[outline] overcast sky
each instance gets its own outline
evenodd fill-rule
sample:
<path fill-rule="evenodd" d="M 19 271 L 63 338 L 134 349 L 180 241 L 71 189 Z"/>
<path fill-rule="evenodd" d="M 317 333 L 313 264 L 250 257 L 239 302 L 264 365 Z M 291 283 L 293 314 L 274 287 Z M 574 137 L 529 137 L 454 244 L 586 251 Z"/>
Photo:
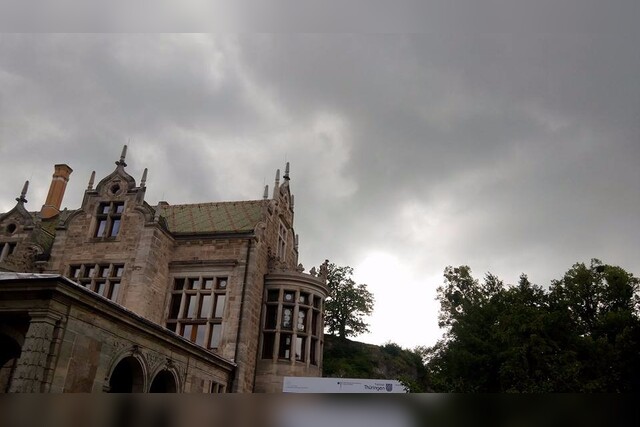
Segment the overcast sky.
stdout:
<path fill-rule="evenodd" d="M 473 10 L 451 23 L 431 17 L 441 31 L 417 31 L 420 21 L 406 14 L 409 31 L 325 31 L 307 35 L 283 24 L 282 31 L 266 33 L 243 32 L 200 35 L 114 34 L 100 35 L 2 34 L 0 45 L 0 212 L 11 210 L 25 180 L 31 181 L 27 208 L 38 211 L 44 201 L 55 163 L 68 163 L 74 170 L 62 205 L 77 209 L 93 169 L 99 179 L 113 171 L 123 144 L 128 143 L 127 170 L 139 182 L 144 167 L 149 168 L 147 200 L 152 205 L 163 199 L 172 204 L 261 198 L 264 184 L 273 185 L 275 170 L 290 161 L 301 261 L 307 270 L 325 260 L 354 267 L 357 281 L 367 283 L 377 299 L 370 333 L 357 339 L 373 343 L 396 342 L 403 346 L 431 345 L 438 339 L 436 290 L 446 266 L 468 264 L 479 279 L 489 270 L 510 284 L 524 271 L 535 284 L 547 285 L 576 262 L 588 262 L 592 256 L 640 274 L 640 32 L 628 15 L 639 10 L 633 4 L 618 14 L 593 7 L 559 16 L 554 9 L 528 10 L 549 27 L 520 29 L 503 9 L 501 30 L 492 29 L 480 13 L 481 26 L 474 28 Z"/>

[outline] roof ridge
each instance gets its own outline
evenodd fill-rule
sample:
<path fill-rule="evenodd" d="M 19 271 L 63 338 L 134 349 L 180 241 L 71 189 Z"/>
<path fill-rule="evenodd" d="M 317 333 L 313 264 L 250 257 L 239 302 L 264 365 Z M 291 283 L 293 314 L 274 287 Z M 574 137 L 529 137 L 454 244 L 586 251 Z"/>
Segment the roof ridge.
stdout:
<path fill-rule="evenodd" d="M 160 212 L 166 218 L 169 231 L 181 233 L 208 232 L 213 233 L 227 231 L 252 231 L 261 218 L 264 212 L 265 200 L 251 200 L 249 201 L 234 201 L 199 203 L 178 205 L 160 205 Z"/>
<path fill-rule="evenodd" d="M 164 208 L 180 207 L 187 206 L 196 206 L 209 205 L 232 204 L 258 203 L 261 203 L 265 200 L 246 200 L 230 201 L 208 202 L 192 203 L 178 204 L 174 204 L 162 205 L 159 207 Z"/>

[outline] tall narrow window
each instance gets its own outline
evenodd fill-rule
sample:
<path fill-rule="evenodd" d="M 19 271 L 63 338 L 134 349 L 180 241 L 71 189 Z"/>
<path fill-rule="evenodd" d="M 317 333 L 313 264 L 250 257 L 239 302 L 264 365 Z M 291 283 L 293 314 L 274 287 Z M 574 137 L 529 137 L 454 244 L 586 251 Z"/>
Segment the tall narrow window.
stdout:
<path fill-rule="evenodd" d="M 290 359 L 292 338 L 291 334 L 286 334 L 282 333 L 280 336 L 280 346 L 279 353 L 278 357 L 281 359 Z"/>
<path fill-rule="evenodd" d="M 121 227 L 121 222 L 122 214 L 124 211 L 124 202 L 105 202 L 99 204 L 96 222 L 95 237 L 116 237 L 118 234 Z"/>
<path fill-rule="evenodd" d="M 303 333 L 306 329 L 306 310 L 305 310 L 301 308 L 299 311 L 297 321 L 297 330 Z"/>
<path fill-rule="evenodd" d="M 293 307 L 287 307 L 285 306 L 282 311 L 282 322 L 281 327 L 288 330 L 292 329 L 293 309 Z"/>
<path fill-rule="evenodd" d="M 263 335 L 263 340 L 262 359 L 273 359 L 273 354 L 275 337 L 275 333 L 271 332 L 265 332 Z"/>
<path fill-rule="evenodd" d="M 283 259 L 285 258 L 286 251 L 287 231 L 284 225 L 285 224 L 280 223 L 279 226 L 278 241 L 277 254 L 278 258 Z"/>
<path fill-rule="evenodd" d="M 305 337 L 301 337 L 299 335 L 296 339 L 295 353 L 295 357 L 297 361 L 304 361 L 305 359 L 305 351 L 306 353 L 305 342 L 306 342 Z"/>

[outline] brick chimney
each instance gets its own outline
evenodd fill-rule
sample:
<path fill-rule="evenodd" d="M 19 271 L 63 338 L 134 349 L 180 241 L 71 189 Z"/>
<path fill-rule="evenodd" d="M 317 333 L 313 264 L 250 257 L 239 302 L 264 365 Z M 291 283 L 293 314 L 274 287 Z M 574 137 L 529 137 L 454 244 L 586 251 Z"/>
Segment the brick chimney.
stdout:
<path fill-rule="evenodd" d="M 54 166 L 54 173 L 46 201 L 41 210 L 41 218 L 46 219 L 51 218 L 59 214 L 62 201 L 69 178 L 70 174 L 72 173 L 72 169 L 67 164 L 58 164 Z"/>

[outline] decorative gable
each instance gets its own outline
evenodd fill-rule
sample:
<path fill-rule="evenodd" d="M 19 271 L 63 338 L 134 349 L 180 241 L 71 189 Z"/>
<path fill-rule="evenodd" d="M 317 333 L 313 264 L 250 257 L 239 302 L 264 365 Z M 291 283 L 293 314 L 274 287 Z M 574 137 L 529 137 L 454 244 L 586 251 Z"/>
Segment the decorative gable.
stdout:
<path fill-rule="evenodd" d="M 135 179 L 124 170 L 127 165 L 125 161 L 127 147 L 125 144 L 119 161 L 115 162 L 117 167 L 111 174 L 101 180 L 96 187 L 96 191 L 101 197 L 108 198 L 120 196 L 128 192 L 136 187 Z"/>

